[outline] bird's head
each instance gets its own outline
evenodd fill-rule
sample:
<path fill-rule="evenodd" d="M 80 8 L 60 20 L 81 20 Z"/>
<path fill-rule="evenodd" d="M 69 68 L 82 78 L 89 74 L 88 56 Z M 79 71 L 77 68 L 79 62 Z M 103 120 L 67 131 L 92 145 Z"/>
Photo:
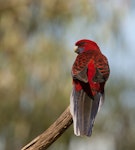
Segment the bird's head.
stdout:
<path fill-rule="evenodd" d="M 81 40 L 80 40 L 75 43 L 75 46 L 74 51 L 79 54 L 86 51 L 91 50 L 93 50 L 100 51 L 100 50 L 97 44 L 93 41 L 85 39 Z"/>

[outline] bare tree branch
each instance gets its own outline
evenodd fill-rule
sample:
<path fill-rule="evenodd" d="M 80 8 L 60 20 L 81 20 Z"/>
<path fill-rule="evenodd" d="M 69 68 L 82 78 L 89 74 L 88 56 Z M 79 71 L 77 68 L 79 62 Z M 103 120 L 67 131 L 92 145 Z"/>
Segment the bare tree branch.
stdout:
<path fill-rule="evenodd" d="M 72 123 L 73 121 L 72 122 L 72 117 L 70 113 L 69 107 L 68 107 L 55 122 L 44 132 L 33 140 L 28 144 L 21 149 L 22 150 L 43 150 L 47 149 L 50 145 L 60 137 Z"/>

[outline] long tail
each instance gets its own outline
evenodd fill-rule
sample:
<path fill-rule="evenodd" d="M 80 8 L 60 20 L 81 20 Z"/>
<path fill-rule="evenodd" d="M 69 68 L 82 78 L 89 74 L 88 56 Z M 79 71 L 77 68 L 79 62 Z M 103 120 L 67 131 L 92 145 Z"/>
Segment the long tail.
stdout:
<path fill-rule="evenodd" d="M 100 108 L 101 104 L 103 100 L 103 96 L 100 93 L 95 96 L 93 101 L 83 90 L 83 89 L 80 91 L 79 92 L 75 90 L 74 86 L 73 88 L 70 99 L 70 110 L 73 118 L 74 128 L 74 134 L 77 136 L 91 136 L 92 132 L 92 128 L 94 124 L 94 122 L 96 115 Z"/>

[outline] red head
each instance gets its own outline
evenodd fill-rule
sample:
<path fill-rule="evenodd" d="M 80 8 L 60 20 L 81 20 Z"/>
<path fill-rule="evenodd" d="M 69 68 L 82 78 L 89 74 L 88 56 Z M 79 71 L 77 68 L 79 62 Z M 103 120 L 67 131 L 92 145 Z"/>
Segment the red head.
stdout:
<path fill-rule="evenodd" d="M 81 40 L 79 40 L 79 41 L 75 43 L 75 52 L 79 54 L 80 53 L 84 52 L 88 50 L 93 50 L 100 51 L 100 50 L 97 44 L 93 41 L 85 39 Z"/>

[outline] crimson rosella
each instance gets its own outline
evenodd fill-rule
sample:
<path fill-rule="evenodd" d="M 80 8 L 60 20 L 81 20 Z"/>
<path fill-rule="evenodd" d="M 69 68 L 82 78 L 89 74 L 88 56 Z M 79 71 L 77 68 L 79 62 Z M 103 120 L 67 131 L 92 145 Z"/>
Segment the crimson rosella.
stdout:
<path fill-rule="evenodd" d="M 72 115 L 73 119 L 74 127 L 74 131 L 75 135 L 79 136 L 83 136 L 83 135 L 87 136 L 91 136 L 92 132 L 92 129 L 96 115 L 102 105 L 104 101 L 104 89 L 105 83 L 107 80 L 109 76 L 110 71 L 107 59 L 101 52 L 97 44 L 94 41 L 84 39 L 77 42 L 76 41 L 75 48 L 76 46 L 75 52 L 78 54 L 74 63 L 72 67 L 72 72 L 71 72 L 73 80 L 73 87 L 72 92 L 70 98 L 70 111 Z"/>

